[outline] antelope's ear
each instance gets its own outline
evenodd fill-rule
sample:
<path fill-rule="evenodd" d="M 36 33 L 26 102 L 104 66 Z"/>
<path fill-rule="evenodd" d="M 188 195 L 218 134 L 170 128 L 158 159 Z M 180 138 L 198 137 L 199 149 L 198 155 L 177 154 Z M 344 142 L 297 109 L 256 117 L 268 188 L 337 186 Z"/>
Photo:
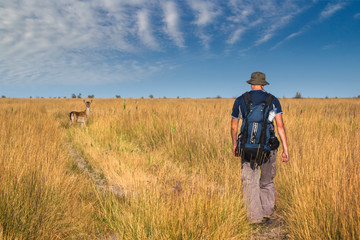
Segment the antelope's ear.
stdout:
<path fill-rule="evenodd" d="M 86 103 L 84 98 L 83 101 L 85 103 Z"/>
<path fill-rule="evenodd" d="M 91 104 L 93 102 L 93 98 L 90 102 Z"/>

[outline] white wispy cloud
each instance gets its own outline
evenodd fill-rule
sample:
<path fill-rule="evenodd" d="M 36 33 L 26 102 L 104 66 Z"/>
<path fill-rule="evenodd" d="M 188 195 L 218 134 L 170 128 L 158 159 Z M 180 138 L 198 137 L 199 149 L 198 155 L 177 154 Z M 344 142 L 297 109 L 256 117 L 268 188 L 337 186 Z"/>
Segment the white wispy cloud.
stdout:
<path fill-rule="evenodd" d="M 209 34 L 204 33 L 203 31 L 200 31 L 197 33 L 196 34 L 200 39 L 205 49 L 210 49 L 210 47 L 211 35 Z"/>
<path fill-rule="evenodd" d="M 289 40 L 301 35 L 308 31 L 314 24 L 318 24 L 333 16 L 336 13 L 347 6 L 349 4 L 342 2 L 340 3 L 330 3 L 320 12 L 319 17 L 315 20 L 310 21 L 310 22 L 305 25 L 299 30 L 289 35 L 284 39 L 271 48 L 273 50 L 277 48 Z"/>
<path fill-rule="evenodd" d="M 356 13 L 354 16 L 355 19 L 359 19 L 360 17 L 360 13 Z"/>
<path fill-rule="evenodd" d="M 337 12 L 342 9 L 347 5 L 347 3 L 341 2 L 339 3 L 329 3 L 324 10 L 320 13 L 319 20 L 320 21 L 324 20 L 331 17 L 332 16 Z"/>
<path fill-rule="evenodd" d="M 234 44 L 240 40 L 247 30 L 253 27 L 262 22 L 262 18 L 252 19 L 251 18 L 255 13 L 255 5 L 249 2 L 245 3 L 241 1 L 237 0 L 230 0 L 228 4 L 232 14 L 226 18 L 230 22 L 226 28 L 230 31 L 230 35 L 226 42 L 229 44 Z"/>
<path fill-rule="evenodd" d="M 293 14 L 289 15 L 287 15 L 280 18 L 275 22 L 266 30 L 264 31 L 263 36 L 258 39 L 255 44 L 255 45 L 259 45 L 266 42 L 272 38 L 276 33 L 278 30 L 285 26 L 289 23 L 293 16 Z"/>
<path fill-rule="evenodd" d="M 164 29 L 164 30 L 175 43 L 177 46 L 182 48 L 185 47 L 184 42 L 183 34 L 182 33 L 179 29 L 179 16 L 178 9 L 176 3 L 172 1 L 169 1 L 162 4 L 164 14 L 164 18 L 163 20 L 165 24 Z"/>
<path fill-rule="evenodd" d="M 289 35 L 284 39 L 276 44 L 276 45 L 271 48 L 271 50 L 274 50 L 283 44 L 291 39 L 296 37 L 297 36 L 303 34 L 306 30 L 307 32 L 308 26 L 306 26 L 304 27 L 298 31 Z"/>
<path fill-rule="evenodd" d="M 69 84 L 114 82 L 118 81 L 135 80 L 151 74 L 159 70 L 161 66 L 151 62 L 134 64 L 136 58 L 125 59 L 114 53 L 134 54 L 138 51 L 137 42 L 141 42 L 152 49 L 156 49 L 158 45 L 153 35 L 149 15 L 147 10 L 140 9 L 137 14 L 133 14 L 140 6 L 146 8 L 149 1 L 124 1 L 120 2 L 115 0 L 97 1 L 41 1 L 24 0 L 4 2 L 0 7 L 0 83 L 5 84 L 46 82 Z"/>
<path fill-rule="evenodd" d="M 245 33 L 246 29 L 246 27 L 239 27 L 239 28 L 232 32 L 230 37 L 227 41 L 228 44 L 233 44 L 240 40 L 242 36 Z"/>
<path fill-rule="evenodd" d="M 194 11 L 196 19 L 194 23 L 199 26 L 202 27 L 211 24 L 220 13 L 219 9 L 218 11 L 218 7 L 214 2 L 208 1 L 194 1 L 188 0 L 188 3 L 193 11 Z"/>
<path fill-rule="evenodd" d="M 153 31 L 150 23 L 149 12 L 147 9 L 141 9 L 137 14 L 138 33 L 139 37 L 144 43 L 146 45 L 153 49 L 159 49 L 159 46 L 156 40 L 153 35 Z"/>
<path fill-rule="evenodd" d="M 192 10 L 195 16 L 195 21 L 193 22 L 198 28 L 195 34 L 199 37 L 203 45 L 206 49 L 210 49 L 211 34 L 207 33 L 206 31 L 206 27 L 214 23 L 216 19 L 221 13 L 221 12 L 218 7 L 214 2 L 208 1 L 194 1 L 188 0 L 188 4 Z"/>
<path fill-rule="evenodd" d="M 229 0 L 229 6 L 233 14 L 227 19 L 232 23 L 229 27 L 233 29 L 226 43 L 232 44 L 237 43 L 246 32 L 258 30 L 255 36 L 259 36 L 257 40 L 255 41 L 254 46 L 260 45 L 270 40 L 277 34 L 279 30 L 288 25 L 295 16 L 302 12 L 305 8 L 293 1 L 289 0 L 280 3 L 274 0 L 255 0 L 251 1 L 233 0 Z"/>

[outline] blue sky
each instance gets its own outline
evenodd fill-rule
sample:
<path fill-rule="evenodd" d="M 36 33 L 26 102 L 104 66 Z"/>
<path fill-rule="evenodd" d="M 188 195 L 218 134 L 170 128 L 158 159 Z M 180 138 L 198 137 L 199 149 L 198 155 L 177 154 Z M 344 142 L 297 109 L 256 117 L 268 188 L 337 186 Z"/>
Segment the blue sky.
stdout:
<path fill-rule="evenodd" d="M 148 97 L 151 93 L 155 97 L 191 97 L 196 98 L 221 96 L 234 98 L 250 88 L 246 82 L 254 71 L 265 72 L 270 85 L 265 88 L 278 97 L 293 97 L 297 91 L 305 97 L 352 97 L 360 95 L 360 0 L 339 1 L 303 0 L 231 0 L 227 1 L 185 0 L 71 0 L 0 0 L 0 94 L 9 97 L 70 97 L 72 93 L 82 93 L 83 98 L 92 93 L 97 97 Z"/>

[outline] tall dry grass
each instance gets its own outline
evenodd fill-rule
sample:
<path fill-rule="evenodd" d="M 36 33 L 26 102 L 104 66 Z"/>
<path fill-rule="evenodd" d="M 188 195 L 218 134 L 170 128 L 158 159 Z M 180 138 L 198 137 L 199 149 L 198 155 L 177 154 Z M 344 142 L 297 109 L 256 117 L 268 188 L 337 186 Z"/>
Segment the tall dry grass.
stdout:
<path fill-rule="evenodd" d="M 64 133 L 51 112 L 56 108 L 57 103 L 50 101 L 19 99 L 1 99 L 0 104 L 0 223 L 0 238 L 9 239 L 50 239 L 87 238 L 95 234 L 94 220 L 92 216 L 95 212 L 93 205 L 95 200 L 87 201 L 87 195 L 92 194 L 93 188 L 90 182 L 81 175 L 72 171 L 73 163 L 63 144 Z"/>
<path fill-rule="evenodd" d="M 0 140 L 1 167 L 0 186 L 0 236 L 24 238 L 75 238 L 110 237 L 122 239 L 248 239 L 252 231 L 246 219 L 246 212 L 243 204 L 239 160 L 231 157 L 230 116 L 233 99 L 96 99 L 91 106 L 89 123 L 85 129 L 75 126 L 68 127 L 68 113 L 72 110 L 84 110 L 84 104 L 78 99 L 24 100 L 13 100 L 5 99 L 0 104 L 2 114 L 0 125 L 1 136 L 6 136 Z M 360 226 L 359 191 L 359 123 L 360 101 L 351 99 L 324 100 L 306 99 L 295 100 L 283 99 L 282 103 L 290 150 L 291 160 L 286 164 L 278 162 L 278 170 L 276 178 L 278 212 L 286 220 L 289 239 L 358 239 Z M 124 197 L 98 192 L 86 176 L 77 169 L 63 142 L 70 142 L 84 158 L 88 167 L 100 172 L 110 186 L 122 187 L 125 193 Z"/>
<path fill-rule="evenodd" d="M 360 233 L 360 151 L 360 101 L 356 99 L 341 99 L 331 100 L 311 99 L 303 100 L 282 100 L 284 114 L 292 159 L 289 165 L 280 167 L 276 181 L 278 189 L 278 197 L 281 208 L 288 225 L 290 239 L 360 239 Z"/>
<path fill-rule="evenodd" d="M 241 197 L 240 172 L 240 163 L 232 158 L 230 153 L 229 124 L 230 117 L 224 105 L 232 104 L 227 100 L 161 100 L 157 99 L 131 100 L 123 99 L 119 100 L 96 100 L 91 111 L 91 120 L 87 129 L 71 128 L 69 134 L 72 143 L 82 152 L 91 166 L 101 171 L 111 185 L 121 185 L 126 192 L 124 203 L 112 200 L 103 202 L 104 220 L 121 238 L 130 239 L 242 239 L 247 239 L 251 230 L 245 219 L 245 211 Z"/>

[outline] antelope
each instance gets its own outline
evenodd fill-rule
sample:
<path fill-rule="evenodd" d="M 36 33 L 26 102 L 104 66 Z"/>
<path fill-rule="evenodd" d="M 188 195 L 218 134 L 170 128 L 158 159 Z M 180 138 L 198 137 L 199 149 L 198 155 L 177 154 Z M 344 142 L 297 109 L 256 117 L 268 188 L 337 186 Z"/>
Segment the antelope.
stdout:
<path fill-rule="evenodd" d="M 86 108 L 84 111 L 78 112 L 74 111 L 70 112 L 69 116 L 70 118 L 70 124 L 68 125 L 71 125 L 77 122 L 77 123 L 81 123 L 81 127 L 82 129 L 85 125 L 86 127 L 86 122 L 89 118 L 90 108 L 90 106 L 93 100 L 89 101 L 87 101 L 83 100 L 86 106 Z"/>

